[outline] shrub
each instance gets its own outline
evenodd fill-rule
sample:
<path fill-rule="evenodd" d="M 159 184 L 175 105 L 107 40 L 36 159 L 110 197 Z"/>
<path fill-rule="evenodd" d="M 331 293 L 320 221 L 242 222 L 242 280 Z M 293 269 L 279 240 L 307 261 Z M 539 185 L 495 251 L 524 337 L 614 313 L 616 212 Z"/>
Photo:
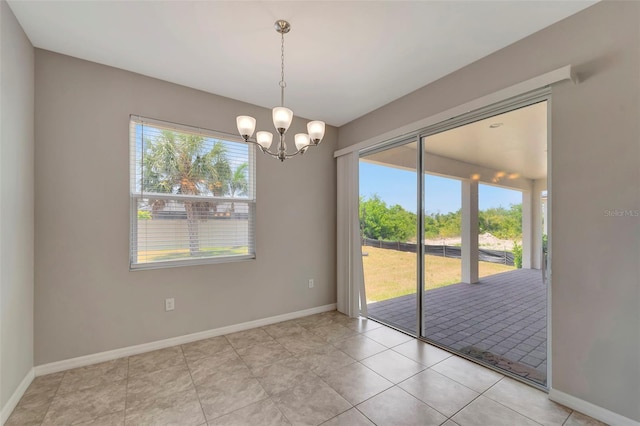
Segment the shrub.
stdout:
<path fill-rule="evenodd" d="M 512 250 L 514 258 L 514 263 L 515 265 L 518 269 L 522 268 L 522 246 L 516 241 L 514 241 L 513 249 Z"/>
<path fill-rule="evenodd" d="M 148 220 L 152 219 L 152 216 L 150 211 L 140 210 L 137 211 L 137 216 L 138 220 Z"/>

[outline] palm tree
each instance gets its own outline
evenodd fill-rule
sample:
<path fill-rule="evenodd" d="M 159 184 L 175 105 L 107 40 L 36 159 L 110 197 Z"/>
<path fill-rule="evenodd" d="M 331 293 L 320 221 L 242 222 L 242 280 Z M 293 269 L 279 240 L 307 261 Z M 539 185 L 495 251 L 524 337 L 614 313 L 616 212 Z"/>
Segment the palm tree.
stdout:
<path fill-rule="evenodd" d="M 231 175 L 231 169 L 227 158 L 225 145 L 220 142 L 214 142 L 210 149 L 204 137 L 164 130 L 151 140 L 145 140 L 145 149 L 143 159 L 143 172 L 142 188 L 144 192 L 157 193 L 194 195 L 210 195 L 221 196 L 225 194 Z M 199 248 L 198 219 L 205 217 L 210 210 L 215 207 L 216 202 L 188 201 L 183 202 L 187 217 L 190 256 L 198 256 Z M 152 213 L 156 214 L 166 206 L 165 200 L 151 198 Z"/>
<path fill-rule="evenodd" d="M 248 186 L 247 175 L 248 164 L 245 162 L 238 166 L 232 175 L 228 183 L 229 187 L 229 193 L 231 197 L 246 195 L 248 190 Z M 235 205 L 232 201 L 231 207 L 231 211 L 235 213 Z"/>

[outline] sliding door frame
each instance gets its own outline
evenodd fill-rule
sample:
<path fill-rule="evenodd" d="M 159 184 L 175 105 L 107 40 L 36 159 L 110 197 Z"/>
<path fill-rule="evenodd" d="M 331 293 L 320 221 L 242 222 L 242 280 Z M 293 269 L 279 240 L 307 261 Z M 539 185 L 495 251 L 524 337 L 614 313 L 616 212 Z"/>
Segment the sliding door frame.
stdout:
<path fill-rule="evenodd" d="M 417 228 L 416 226 L 418 244 L 416 252 L 417 258 L 416 307 L 417 321 L 416 328 L 417 332 L 415 338 L 451 352 L 454 350 L 429 339 L 425 335 L 423 316 L 424 298 L 424 261 L 425 247 L 424 240 L 425 190 L 424 185 L 425 139 L 430 136 L 504 113 L 526 107 L 541 102 L 547 102 L 547 209 L 549 213 L 547 217 L 548 238 L 547 291 L 547 381 L 545 387 L 529 381 L 524 382 L 547 392 L 552 386 L 552 360 L 551 356 L 552 336 L 551 306 L 552 288 L 552 221 L 551 146 L 551 111 L 552 105 L 551 86 L 546 86 L 523 94 L 452 118 L 382 142 L 359 150 L 359 157 L 369 154 L 393 148 L 413 141 L 417 141 L 416 163 L 417 189 L 416 194 Z M 464 354 L 454 351 L 457 355 L 484 366 L 498 371 L 519 381 L 523 381 L 522 377 L 481 362 Z"/>
<path fill-rule="evenodd" d="M 372 154 L 389 150 L 415 142 L 419 153 L 421 147 L 419 133 L 415 132 L 392 139 L 376 145 L 359 150 L 358 155 L 359 159 Z M 410 331 L 389 323 L 381 318 L 374 319 L 382 323 L 403 333 L 416 337 L 420 335 L 421 312 L 420 307 L 422 303 L 423 297 L 420 291 L 416 291 L 416 310 L 417 326 L 416 330 L 417 336 L 413 336 Z M 422 174 L 416 169 L 417 180 L 416 201 L 416 231 L 418 236 L 423 231 L 424 223 L 420 206 L 420 195 L 422 191 L 421 184 L 421 180 Z M 421 267 L 420 256 L 424 249 L 423 244 L 416 244 L 416 254 L 417 282 L 421 282 L 421 275 L 423 271 Z M 415 168 L 422 167 L 421 163 L 417 163 Z"/>

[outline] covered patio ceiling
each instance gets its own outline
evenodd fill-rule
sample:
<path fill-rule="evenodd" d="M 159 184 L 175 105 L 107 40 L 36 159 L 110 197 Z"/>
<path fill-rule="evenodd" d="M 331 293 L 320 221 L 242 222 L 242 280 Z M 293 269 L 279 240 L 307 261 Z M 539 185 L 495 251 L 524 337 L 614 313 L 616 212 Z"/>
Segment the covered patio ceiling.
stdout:
<path fill-rule="evenodd" d="M 425 145 L 426 151 L 425 164 L 427 172 L 439 175 L 478 180 L 483 183 L 517 189 L 528 189 L 532 180 L 545 179 L 547 175 L 547 105 L 545 101 L 511 111 L 442 132 L 428 137 Z M 413 171 L 415 170 L 417 141 L 396 148 L 369 154 L 361 160 L 366 162 Z"/>

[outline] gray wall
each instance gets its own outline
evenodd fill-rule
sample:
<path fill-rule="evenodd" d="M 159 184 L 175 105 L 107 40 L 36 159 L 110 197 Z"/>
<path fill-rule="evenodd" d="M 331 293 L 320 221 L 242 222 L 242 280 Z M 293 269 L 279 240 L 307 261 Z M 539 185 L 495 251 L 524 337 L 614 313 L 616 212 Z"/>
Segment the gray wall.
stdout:
<path fill-rule="evenodd" d="M 640 422 L 640 217 L 607 217 L 604 210 L 640 210 L 640 102 L 640 2 L 607 2 L 597 4 L 348 124 L 339 129 L 339 147 L 344 147 L 383 133 L 567 64 L 574 64 L 583 81 L 578 85 L 565 83 L 553 88 L 551 167 L 553 263 L 553 337 L 552 372 L 553 388 L 567 393 Z"/>
<path fill-rule="evenodd" d="M 34 50 L 5 0 L 0 0 L 1 73 L 0 148 L 0 370 L 0 408 L 4 406 L 33 365 L 34 239 Z"/>
<path fill-rule="evenodd" d="M 336 147 L 337 129 L 328 127 L 324 143 L 300 157 L 282 163 L 257 153 L 257 259 L 244 262 L 129 272 L 128 267 L 129 231 L 129 113 L 236 134 L 235 116 L 243 113 L 257 117 L 260 129 L 272 129 L 271 111 L 144 76 L 42 50 L 36 49 L 35 73 L 36 91 L 36 176 L 35 361 L 36 365 L 244 322 L 328 304 L 335 302 L 335 162 L 332 155 Z M 175 297 L 176 311 L 164 313 L 164 298 Z M 288 134 L 304 131 L 307 122 L 297 118 Z M 315 289 L 308 289 L 307 279 L 315 278 Z"/>

